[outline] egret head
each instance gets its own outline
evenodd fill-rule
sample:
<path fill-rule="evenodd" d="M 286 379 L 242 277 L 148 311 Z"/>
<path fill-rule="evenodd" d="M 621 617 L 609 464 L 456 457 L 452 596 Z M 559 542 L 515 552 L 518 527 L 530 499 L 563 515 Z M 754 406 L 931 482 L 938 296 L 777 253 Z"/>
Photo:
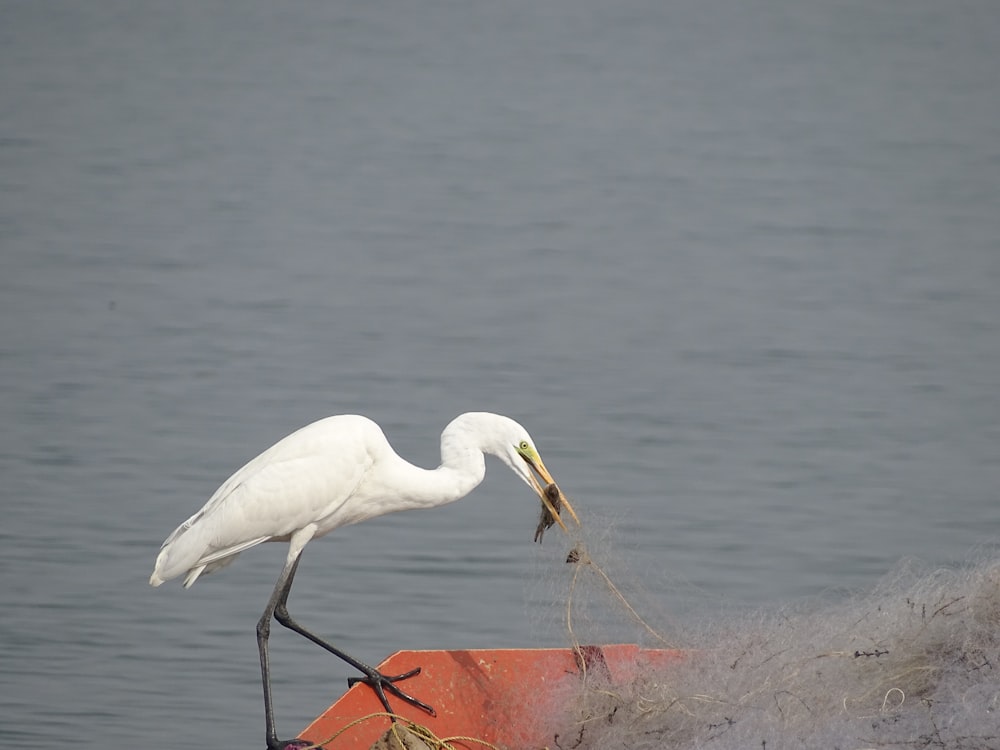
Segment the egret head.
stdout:
<path fill-rule="evenodd" d="M 530 436 L 523 426 L 506 416 L 485 412 L 469 412 L 459 416 L 447 427 L 442 437 L 442 457 L 453 445 L 456 451 L 474 446 L 483 453 L 488 453 L 498 457 L 527 484 L 536 492 L 543 507 L 543 524 L 545 528 L 557 522 L 564 530 L 568 531 L 559 514 L 564 506 L 579 525 L 579 519 L 570 504 L 562 494 L 543 462 Z M 536 540 L 540 539 L 540 534 L 536 534 Z"/>

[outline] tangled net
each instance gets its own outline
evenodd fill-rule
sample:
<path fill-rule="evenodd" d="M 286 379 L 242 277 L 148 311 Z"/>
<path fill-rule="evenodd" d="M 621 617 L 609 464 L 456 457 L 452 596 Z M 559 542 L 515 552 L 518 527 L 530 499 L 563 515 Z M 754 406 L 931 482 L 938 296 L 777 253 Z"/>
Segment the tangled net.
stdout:
<path fill-rule="evenodd" d="M 1000 559 L 990 559 L 960 570 L 924 570 L 916 562 L 905 562 L 870 592 L 836 601 L 760 611 L 671 633 L 670 642 L 637 613 L 605 572 L 579 545 L 567 560 L 575 565 L 565 616 L 572 642 L 579 649 L 574 622 L 574 592 L 587 574 L 654 640 L 650 646 L 681 647 L 691 654 L 661 671 L 641 670 L 629 684 L 613 684 L 602 674 L 590 674 L 568 694 L 553 697 L 552 706 L 561 707 L 561 727 L 555 734 L 559 750 L 675 748 L 762 748 L 952 748 L 965 750 L 1000 747 Z"/>

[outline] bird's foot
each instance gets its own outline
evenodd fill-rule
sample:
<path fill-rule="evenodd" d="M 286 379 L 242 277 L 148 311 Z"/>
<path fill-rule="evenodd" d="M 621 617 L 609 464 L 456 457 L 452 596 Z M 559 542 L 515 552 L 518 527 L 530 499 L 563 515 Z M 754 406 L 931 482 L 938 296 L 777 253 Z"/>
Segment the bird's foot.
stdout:
<path fill-rule="evenodd" d="M 292 740 L 282 741 L 278 740 L 268 741 L 268 750 L 325 750 L 320 746 L 315 744 L 307 740 L 297 738 Z"/>
<path fill-rule="evenodd" d="M 366 671 L 366 676 L 349 678 L 348 685 L 350 687 L 359 682 L 369 685 L 375 692 L 380 701 L 388 713 L 393 713 L 386 696 L 387 691 L 396 697 L 425 712 L 431 716 L 436 716 L 436 712 L 433 707 L 406 693 L 399 689 L 394 683 L 411 678 L 420 673 L 421 669 L 418 667 L 405 673 L 393 676 L 385 675 L 373 668 Z"/>

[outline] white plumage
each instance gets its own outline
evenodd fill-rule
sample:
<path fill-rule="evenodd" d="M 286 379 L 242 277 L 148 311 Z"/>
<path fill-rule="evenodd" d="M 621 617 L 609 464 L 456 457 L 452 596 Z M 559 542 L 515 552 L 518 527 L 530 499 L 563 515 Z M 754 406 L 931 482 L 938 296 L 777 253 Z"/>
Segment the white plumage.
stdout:
<path fill-rule="evenodd" d="M 362 671 L 388 711 L 384 690 L 428 711 L 434 710 L 399 690 L 393 683 L 410 675 L 386 677 L 303 629 L 287 613 L 285 604 L 303 547 L 311 540 L 337 528 L 396 511 L 440 506 L 462 498 L 482 482 L 485 474 L 484 454 L 496 455 L 537 493 L 550 518 L 565 527 L 544 489 L 553 482 L 526 430 L 511 418 L 484 412 L 469 412 L 454 419 L 441 434 L 441 466 L 428 471 L 399 458 L 376 422 L 358 415 L 339 415 L 317 421 L 283 438 L 233 474 L 198 511 L 165 538 L 149 581 L 154 587 L 183 574 L 185 588 L 202 576 L 232 563 L 241 552 L 267 541 L 289 541 L 285 565 L 257 628 L 264 684 L 268 747 L 272 750 L 294 746 L 276 739 L 271 706 L 267 645 L 271 617 L 304 635 Z M 575 520 L 576 516 L 565 498 L 560 498 Z"/>

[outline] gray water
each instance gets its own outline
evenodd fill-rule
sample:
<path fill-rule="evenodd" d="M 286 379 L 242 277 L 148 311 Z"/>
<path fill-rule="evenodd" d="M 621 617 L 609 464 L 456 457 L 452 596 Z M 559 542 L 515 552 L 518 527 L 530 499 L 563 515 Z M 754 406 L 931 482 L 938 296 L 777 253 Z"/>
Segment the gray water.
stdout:
<path fill-rule="evenodd" d="M 262 747 L 262 723 L 253 628 L 283 560 L 284 546 L 267 544 L 189 590 L 146 585 L 159 542 L 237 467 L 287 432 L 328 413 L 362 412 L 379 421 L 404 458 L 435 466 L 439 430 L 461 410 L 495 409 L 521 420 L 591 528 L 614 527 L 611 544 L 628 574 L 664 612 L 676 612 L 673 589 L 697 590 L 709 601 L 749 607 L 870 585 L 906 555 L 949 565 L 1000 539 L 1000 13 L 993 0 L 554 2 L 6 2 L 0 3 L 0 469 L 4 481 L 0 552 L 0 743 L 6 747 Z M 441 510 L 392 516 L 334 533 L 306 550 L 292 612 L 357 656 L 374 662 L 398 648 L 564 645 L 559 585 L 538 585 L 566 554 L 558 529 L 531 545 L 538 505 L 511 474 L 495 464 L 471 498 Z M 279 731 L 290 737 L 343 690 L 348 668 L 287 633 L 273 636 Z"/>

